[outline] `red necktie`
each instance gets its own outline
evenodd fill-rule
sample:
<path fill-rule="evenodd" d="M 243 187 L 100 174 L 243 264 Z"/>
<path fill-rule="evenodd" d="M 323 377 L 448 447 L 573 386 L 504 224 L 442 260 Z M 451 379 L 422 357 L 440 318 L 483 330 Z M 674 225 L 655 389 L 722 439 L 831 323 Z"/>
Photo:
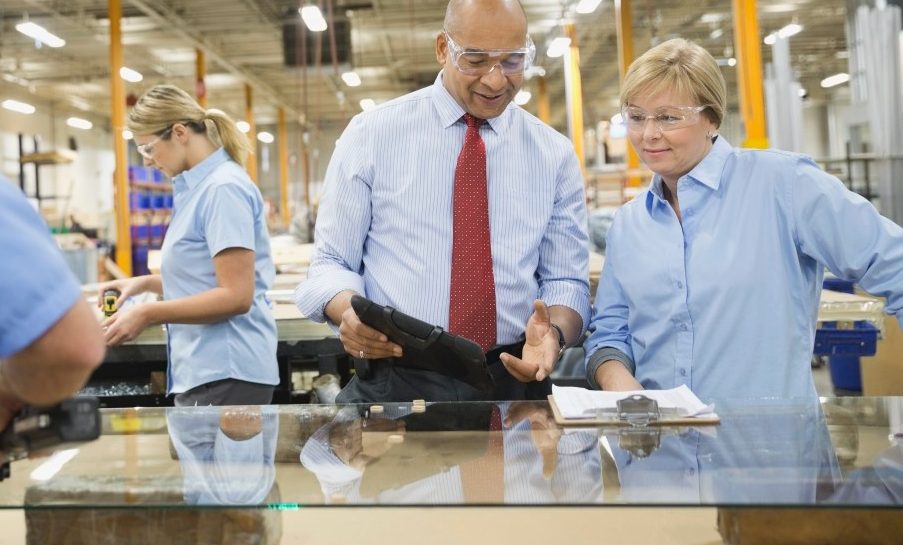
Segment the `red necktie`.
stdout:
<path fill-rule="evenodd" d="M 485 145 L 479 133 L 479 126 L 486 121 L 465 113 L 467 129 L 463 146 L 458 158 L 456 169 L 453 202 L 453 247 L 452 251 L 449 326 L 450 331 L 475 341 L 487 352 L 496 343 L 496 301 L 491 249 Z"/>

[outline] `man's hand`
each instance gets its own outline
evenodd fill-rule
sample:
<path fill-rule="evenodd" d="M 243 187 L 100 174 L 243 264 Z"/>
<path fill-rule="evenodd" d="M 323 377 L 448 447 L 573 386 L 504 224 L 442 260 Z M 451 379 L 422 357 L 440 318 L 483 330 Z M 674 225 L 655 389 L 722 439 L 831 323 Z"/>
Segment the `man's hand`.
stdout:
<path fill-rule="evenodd" d="M 546 304 L 537 298 L 534 302 L 534 312 L 528 320 L 525 330 L 526 338 L 521 359 L 505 352 L 500 355 L 500 360 L 511 375 L 521 382 L 541 381 L 551 374 L 557 361 L 559 353 L 559 347 L 558 332 L 551 325 L 549 310 Z"/>
<path fill-rule="evenodd" d="M 398 345 L 389 341 L 385 335 L 361 322 L 351 305 L 351 297 L 356 293 L 346 290 L 336 295 L 327 305 L 325 311 L 330 320 L 339 325 L 339 337 L 347 353 L 356 358 L 367 359 L 376 359 L 402 356 L 402 348 Z"/>

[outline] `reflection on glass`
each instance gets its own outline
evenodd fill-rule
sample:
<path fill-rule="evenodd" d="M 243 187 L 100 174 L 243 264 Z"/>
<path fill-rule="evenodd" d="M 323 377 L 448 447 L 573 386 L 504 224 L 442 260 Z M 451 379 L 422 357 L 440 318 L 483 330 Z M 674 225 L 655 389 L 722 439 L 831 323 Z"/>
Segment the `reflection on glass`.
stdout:
<path fill-rule="evenodd" d="M 185 503 L 200 505 L 256 505 L 264 503 L 273 488 L 275 476 L 274 461 L 279 420 L 276 406 L 238 406 L 212 407 L 171 408 L 167 413 L 168 427 L 173 446 L 177 454 L 183 477 L 183 490 Z"/>
<path fill-rule="evenodd" d="M 625 448 L 624 432 L 607 434 L 606 438 L 615 462 L 620 483 L 620 500 L 627 503 L 702 504 L 732 505 L 751 504 L 778 505 L 782 504 L 811 505 L 826 499 L 839 481 L 840 473 L 824 415 L 817 403 L 788 410 L 762 406 L 755 411 L 735 412 L 718 408 L 723 422 L 718 426 L 662 429 L 655 449 L 652 441 L 646 441 L 644 452 Z M 638 438 L 629 436 L 629 445 L 635 446 Z"/>
<path fill-rule="evenodd" d="M 466 404 L 429 404 L 424 412 L 413 412 L 411 404 L 388 404 L 380 414 L 362 414 L 355 408 L 345 408 L 328 424 L 317 430 L 304 445 L 301 454 L 301 463 L 316 476 L 327 503 L 382 504 L 433 504 L 594 503 L 599 501 L 601 488 L 600 460 L 596 433 L 579 432 L 563 434 L 553 423 L 547 405 L 538 403 Z"/>

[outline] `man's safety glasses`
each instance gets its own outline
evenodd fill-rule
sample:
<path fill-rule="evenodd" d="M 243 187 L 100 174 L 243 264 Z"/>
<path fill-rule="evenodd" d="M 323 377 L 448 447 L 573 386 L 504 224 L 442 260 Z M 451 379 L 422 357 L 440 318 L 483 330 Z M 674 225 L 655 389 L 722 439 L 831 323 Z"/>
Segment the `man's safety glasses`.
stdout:
<path fill-rule="evenodd" d="M 452 61 L 457 70 L 464 74 L 474 76 L 482 76 L 489 73 L 498 66 L 505 76 L 513 76 L 520 75 L 530 68 L 535 57 L 535 46 L 528 34 L 525 47 L 514 49 L 480 49 L 463 47 L 455 42 L 445 30 L 444 32 L 445 38 L 448 45 Z"/>

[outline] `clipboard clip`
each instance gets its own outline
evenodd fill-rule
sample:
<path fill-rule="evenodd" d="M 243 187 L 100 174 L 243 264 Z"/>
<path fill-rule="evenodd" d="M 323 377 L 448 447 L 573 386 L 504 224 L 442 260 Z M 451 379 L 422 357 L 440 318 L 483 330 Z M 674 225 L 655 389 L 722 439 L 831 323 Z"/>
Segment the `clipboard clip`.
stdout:
<path fill-rule="evenodd" d="M 657 401 L 641 394 L 634 394 L 617 401 L 617 411 L 618 419 L 625 422 L 632 427 L 646 427 L 651 423 L 659 420 L 661 416 Z"/>

